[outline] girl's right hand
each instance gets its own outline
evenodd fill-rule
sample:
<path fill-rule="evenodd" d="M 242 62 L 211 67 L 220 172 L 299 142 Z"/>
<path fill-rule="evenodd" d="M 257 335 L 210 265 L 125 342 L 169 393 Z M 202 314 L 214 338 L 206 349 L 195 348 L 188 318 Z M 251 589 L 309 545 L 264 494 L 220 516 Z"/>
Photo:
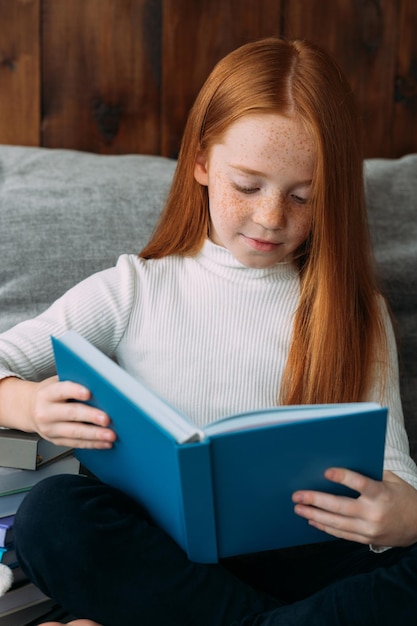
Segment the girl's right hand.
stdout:
<path fill-rule="evenodd" d="M 31 408 L 30 413 L 33 424 L 33 429 L 46 439 L 58 445 L 79 448 L 87 448 L 104 449 L 111 448 L 116 438 L 114 431 L 110 428 L 110 418 L 102 411 L 83 403 L 90 398 L 90 392 L 84 386 L 68 381 L 60 382 L 56 376 L 47 379 L 40 383 L 31 383 Z"/>

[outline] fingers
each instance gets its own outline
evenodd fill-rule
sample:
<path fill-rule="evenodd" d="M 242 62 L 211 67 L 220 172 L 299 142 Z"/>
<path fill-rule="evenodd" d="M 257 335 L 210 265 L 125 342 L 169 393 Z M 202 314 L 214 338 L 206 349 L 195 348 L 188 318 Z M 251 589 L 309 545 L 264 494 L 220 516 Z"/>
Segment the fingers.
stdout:
<path fill-rule="evenodd" d="M 72 448 L 101 449 L 110 449 L 117 438 L 115 433 L 110 429 L 103 430 L 98 427 L 94 427 L 87 425 L 79 425 L 76 427 L 73 422 L 65 423 L 63 422 L 48 430 L 49 434 L 41 433 L 44 438 L 49 440 L 57 445 Z"/>
<path fill-rule="evenodd" d="M 90 394 L 89 390 L 82 386 L 71 382 L 64 382 L 52 385 L 44 392 L 44 396 L 41 400 L 39 408 L 45 410 L 45 405 L 51 404 L 54 408 L 54 414 L 60 419 L 73 422 L 87 422 L 98 426 L 107 427 L 110 423 L 109 417 L 102 411 L 84 403 L 90 399 Z"/>
<path fill-rule="evenodd" d="M 336 528 L 342 523 L 346 526 L 346 519 L 356 517 L 356 502 L 354 499 L 318 492 L 301 492 L 293 495 L 294 509 L 295 513 L 303 517 L 312 522 Z"/>
<path fill-rule="evenodd" d="M 326 478 L 331 481 L 345 486 L 364 496 L 371 498 L 375 497 L 379 494 L 381 487 L 381 481 L 374 480 L 359 473 L 347 469 L 339 468 L 329 468 L 325 473 Z"/>
<path fill-rule="evenodd" d="M 371 499 L 377 497 L 381 490 L 382 482 L 371 479 L 363 475 L 353 471 L 341 468 L 329 468 L 325 473 L 325 477 L 329 480 L 349 488 L 360 495 Z M 296 492 L 293 497 L 294 502 L 302 502 L 306 504 L 327 508 L 327 506 L 332 508 L 342 506 L 346 507 L 351 503 L 356 501 L 351 498 L 345 498 L 337 497 L 337 503 L 335 500 L 335 496 L 321 492 L 307 491 L 300 490 Z"/>
<path fill-rule="evenodd" d="M 373 507 L 374 503 L 385 489 L 381 481 L 375 481 L 350 470 L 338 468 L 331 468 L 324 473 L 327 479 L 350 488 L 358 493 L 359 497 L 338 496 L 327 493 L 312 491 L 298 491 L 293 494 L 294 510 L 296 514 L 304 518 L 313 526 L 337 537 L 362 543 L 371 543 L 376 533 L 380 523 L 378 507 Z"/>
<path fill-rule="evenodd" d="M 84 386 L 70 382 L 57 382 L 56 377 L 41 383 L 35 399 L 33 412 L 36 429 L 42 436 L 58 445 L 89 448 L 106 449 L 111 447 L 116 438 L 115 433 L 111 430 L 109 417 L 103 411 L 84 403 L 90 399 L 90 392 Z"/>
<path fill-rule="evenodd" d="M 326 472 L 326 477 L 330 480 L 347 486 L 359 492 L 358 498 L 338 496 L 314 491 L 297 491 L 293 495 L 295 513 L 306 519 L 309 524 L 336 537 L 376 546 L 404 546 L 414 544 L 417 539 L 416 521 L 417 515 L 417 491 L 401 478 L 389 471 L 384 472 L 383 481 L 376 481 L 347 470 L 332 468 Z"/>
<path fill-rule="evenodd" d="M 312 494 L 304 499 L 302 504 L 296 503 L 294 510 L 296 514 L 307 520 L 310 525 L 336 537 L 363 543 L 369 543 L 368 537 L 367 524 L 363 519 L 356 516 L 355 503 L 352 499 L 326 494 Z M 297 497 L 295 497 L 295 502 L 297 502 Z"/>

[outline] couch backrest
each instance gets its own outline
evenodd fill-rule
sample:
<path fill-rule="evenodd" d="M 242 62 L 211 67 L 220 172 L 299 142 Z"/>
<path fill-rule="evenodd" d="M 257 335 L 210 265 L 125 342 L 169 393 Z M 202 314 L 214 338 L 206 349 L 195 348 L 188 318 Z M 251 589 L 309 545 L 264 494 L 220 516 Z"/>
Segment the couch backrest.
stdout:
<path fill-rule="evenodd" d="M 413 457 L 417 460 L 417 153 L 398 159 L 372 159 L 365 162 L 365 185 L 370 227 L 375 254 L 386 296 L 391 306 L 396 322 L 396 328 L 399 342 L 401 379 L 403 405 Z"/>
<path fill-rule="evenodd" d="M 107 156 L 64 150 L 0 146 L 0 247 L 3 259 L 0 270 L 0 332 L 14 323 L 40 312 L 72 285 L 94 272 L 114 265 L 119 255 L 124 252 L 139 252 L 148 239 L 169 188 L 175 166 L 175 161 L 158 157 L 149 157 L 137 155 Z"/>
<path fill-rule="evenodd" d="M 139 252 L 147 241 L 168 191 L 175 167 L 175 161 L 159 157 L 135 155 L 121 156 L 105 156 L 65 150 L 0 146 L 0 247 L 2 254 L 0 273 L 0 331 L 43 310 L 64 291 L 89 274 L 113 265 L 122 252 Z M 365 162 L 366 190 L 372 239 L 386 293 L 398 322 L 401 362 L 403 401 L 413 456 L 417 459 L 417 161 L 417 155 L 411 155 L 397 160 L 372 159 Z"/>

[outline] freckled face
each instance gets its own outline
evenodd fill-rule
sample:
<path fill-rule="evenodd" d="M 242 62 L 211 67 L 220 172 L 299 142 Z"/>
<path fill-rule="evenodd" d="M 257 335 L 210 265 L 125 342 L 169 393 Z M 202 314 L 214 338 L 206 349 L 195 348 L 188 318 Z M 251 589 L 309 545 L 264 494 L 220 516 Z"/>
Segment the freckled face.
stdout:
<path fill-rule="evenodd" d="M 199 155 L 195 167 L 195 178 L 199 183 L 208 187 L 210 218 L 210 238 L 217 244 L 227 248 L 237 260 L 248 267 L 265 268 L 281 261 L 291 259 L 292 253 L 306 240 L 311 228 L 310 192 L 315 162 L 315 150 L 314 143 L 297 119 L 276 114 L 250 114 L 230 125 L 220 143 L 214 144 L 207 155 Z"/>

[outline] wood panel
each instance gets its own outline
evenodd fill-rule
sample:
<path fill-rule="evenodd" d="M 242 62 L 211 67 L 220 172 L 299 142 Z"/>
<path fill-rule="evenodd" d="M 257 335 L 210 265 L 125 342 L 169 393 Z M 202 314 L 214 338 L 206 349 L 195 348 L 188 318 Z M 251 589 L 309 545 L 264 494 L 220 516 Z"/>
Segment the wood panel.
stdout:
<path fill-rule="evenodd" d="M 397 156 L 410 153 L 417 152 L 417 22 L 417 3 L 411 0 L 400 2 L 400 11 L 398 25 L 398 40 L 397 69 L 395 79 L 395 116 L 392 133 L 393 141 L 393 148 L 392 153 Z"/>
<path fill-rule="evenodd" d="M 331 10 L 323 10 L 323 0 L 287 0 L 285 11 L 285 29 L 287 36 L 308 38 L 314 41 L 332 54 L 346 74 L 355 93 L 363 122 L 365 156 L 389 156 L 393 150 L 391 133 L 386 131 L 392 127 L 394 111 L 394 82 L 396 49 L 397 3 L 390 0 L 332 0 Z"/>
<path fill-rule="evenodd" d="M 10 143 L 33 146 L 39 145 L 40 139 L 40 67 L 39 44 L 40 0 L 0 0 L 0 26 L 1 30 L 0 45 L 0 139 L 1 143 Z"/>
<path fill-rule="evenodd" d="M 164 0 L 163 55 L 163 105 L 161 123 L 162 142 L 161 147 L 163 155 L 176 156 L 187 115 L 199 90 L 207 76 L 218 60 L 233 49 L 251 40 L 280 33 L 281 7 L 280 0 L 206 0 L 195 2 L 188 0 Z"/>
<path fill-rule="evenodd" d="M 161 0 L 43 0 L 43 51 L 42 55 L 43 77 L 43 108 L 42 145 L 50 147 L 74 148 L 105 153 L 138 152 L 159 153 Z"/>
<path fill-rule="evenodd" d="M 365 156 L 394 157 L 417 150 L 417 0 L 190 0 L 0 0 L 0 142 L 77 149 L 106 153 L 138 152 L 176 156 L 188 112 L 201 85 L 218 59 L 239 45 L 262 36 L 279 35 L 312 39 L 333 54 L 346 73 L 356 94 L 365 129 Z"/>

